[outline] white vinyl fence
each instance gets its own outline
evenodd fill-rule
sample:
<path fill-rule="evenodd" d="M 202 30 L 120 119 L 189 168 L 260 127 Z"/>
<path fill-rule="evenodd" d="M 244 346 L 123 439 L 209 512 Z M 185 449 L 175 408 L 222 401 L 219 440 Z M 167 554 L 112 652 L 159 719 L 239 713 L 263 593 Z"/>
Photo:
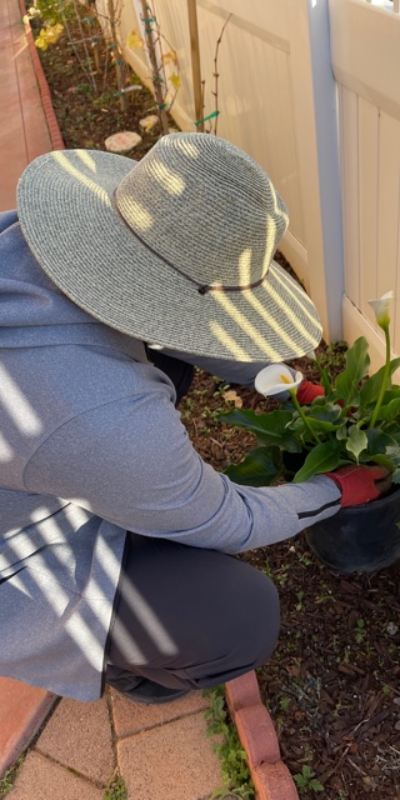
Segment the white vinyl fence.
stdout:
<path fill-rule="evenodd" d="M 219 133 L 244 149 L 265 168 L 289 207 L 290 228 L 282 247 L 319 308 L 328 340 L 344 336 L 349 342 L 363 333 L 370 342 L 374 367 L 383 359 L 383 343 L 367 301 L 392 288 L 396 294 L 394 349 L 400 354 L 400 16 L 398 0 L 258 0 L 197 0 L 202 76 L 206 81 L 206 114 L 215 108 L 212 97 L 215 45 L 224 22 L 230 14 L 219 53 Z M 163 33 L 177 51 L 182 82 L 173 112 L 178 125 L 186 130 L 196 130 L 192 87 L 187 0 L 155 0 L 156 13 Z M 121 39 L 127 59 L 145 82 L 150 83 L 145 50 L 127 50 L 125 43 L 131 29 L 143 33 L 139 0 L 123 0 Z"/>
<path fill-rule="evenodd" d="M 206 82 L 206 114 L 215 109 L 212 96 L 215 46 L 225 20 L 231 15 L 220 47 L 218 67 L 220 75 L 218 133 L 244 149 L 263 166 L 288 205 L 291 226 L 282 247 L 319 308 L 327 337 L 341 336 L 341 303 L 343 288 L 342 242 L 335 114 L 335 87 L 329 56 L 328 0 L 210 0 L 197 0 L 202 76 Z M 172 112 L 181 129 L 195 130 L 195 117 L 191 79 L 190 43 L 186 0 L 156 0 L 155 7 L 162 32 L 177 52 L 182 83 Z M 124 0 L 121 33 L 122 46 L 132 28 L 142 34 L 140 3 L 136 0 Z M 128 50 L 125 44 L 125 56 L 144 81 L 148 81 L 149 71 L 144 50 Z"/>
<path fill-rule="evenodd" d="M 364 0 L 330 0 L 332 64 L 338 85 L 344 231 L 345 273 L 345 292 L 343 304 L 344 336 L 350 340 L 364 334 L 372 344 L 374 361 L 381 362 L 384 350 L 383 341 L 367 301 L 391 289 L 395 290 L 396 302 L 393 322 L 394 348 L 400 354 L 400 62 L 400 15 L 394 12 L 392 3 L 369 4 Z"/>

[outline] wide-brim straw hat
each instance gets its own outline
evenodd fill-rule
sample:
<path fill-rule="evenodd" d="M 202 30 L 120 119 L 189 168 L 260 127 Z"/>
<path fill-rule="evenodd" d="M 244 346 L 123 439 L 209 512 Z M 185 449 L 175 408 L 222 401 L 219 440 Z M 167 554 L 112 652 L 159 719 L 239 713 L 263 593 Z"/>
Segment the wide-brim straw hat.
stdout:
<path fill-rule="evenodd" d="M 106 152 L 87 150 L 54 151 L 34 160 L 25 170 L 18 184 L 18 212 L 23 234 L 43 270 L 70 299 L 94 317 L 113 328 L 147 342 L 198 355 L 242 361 L 283 361 L 311 352 L 322 338 L 318 311 L 300 286 L 273 259 L 276 247 L 288 224 L 287 209 L 262 168 L 241 150 L 225 140 L 208 134 L 177 133 L 162 137 L 140 162 Z"/>

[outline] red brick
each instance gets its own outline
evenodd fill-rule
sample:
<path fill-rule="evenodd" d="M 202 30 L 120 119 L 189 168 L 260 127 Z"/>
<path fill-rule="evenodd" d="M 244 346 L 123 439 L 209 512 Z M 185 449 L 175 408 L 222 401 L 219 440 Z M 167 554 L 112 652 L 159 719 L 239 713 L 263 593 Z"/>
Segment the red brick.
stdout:
<path fill-rule="evenodd" d="M 229 709 L 232 715 L 234 711 L 250 706 L 256 705 L 262 702 L 258 683 L 255 671 L 253 670 L 240 677 L 226 683 L 225 688 L 226 697 Z"/>
<path fill-rule="evenodd" d="M 274 763 L 280 760 L 280 751 L 278 741 L 272 720 L 265 706 L 261 704 L 241 709 L 235 713 L 234 718 L 240 740 L 247 754 L 249 766 L 252 768 L 260 765 L 265 762 Z"/>
<path fill-rule="evenodd" d="M 52 103 L 51 94 L 38 52 L 34 42 L 31 28 L 28 22 L 25 25 L 25 34 L 28 44 L 33 68 L 40 92 L 41 96 L 41 102 L 45 116 L 53 150 L 64 149 L 65 145 L 62 136 L 54 110 Z M 21 12 L 21 15 L 25 14 L 25 10 L 23 0 L 19 0 Z"/>
<path fill-rule="evenodd" d="M 26 748 L 50 710 L 56 698 L 44 690 L 29 686 L 21 682 L 0 677 L 0 776 L 16 760 L 21 752 Z"/>
<path fill-rule="evenodd" d="M 257 800 L 299 800 L 299 796 L 292 778 L 287 768 L 282 761 L 272 764 L 264 764 L 251 771 L 253 780 L 257 794 Z"/>

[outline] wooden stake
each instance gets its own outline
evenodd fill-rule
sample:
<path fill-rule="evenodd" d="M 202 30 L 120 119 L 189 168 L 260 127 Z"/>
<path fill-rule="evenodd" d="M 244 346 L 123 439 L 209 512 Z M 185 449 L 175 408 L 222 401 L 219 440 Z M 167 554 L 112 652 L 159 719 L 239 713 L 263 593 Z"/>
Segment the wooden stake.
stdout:
<path fill-rule="evenodd" d="M 100 57 L 99 50 L 99 46 L 97 42 L 93 42 L 92 44 L 92 48 L 94 59 L 95 67 L 97 72 L 100 73 L 101 69 Z"/>
<path fill-rule="evenodd" d="M 187 0 L 191 55 L 192 77 L 195 112 L 196 121 L 201 120 L 204 115 L 204 85 L 202 88 L 200 53 L 200 47 L 198 29 L 197 9 L 196 0 Z M 200 131 L 204 131 L 204 122 L 195 127 Z"/>
<path fill-rule="evenodd" d="M 122 58 L 119 46 L 117 31 L 114 0 L 108 0 L 108 10 L 112 43 L 115 62 L 116 73 L 118 90 L 120 94 L 120 107 L 123 112 L 127 109 L 127 99 L 125 95 L 121 93 L 124 85 L 122 65 L 121 62 Z"/>
<path fill-rule="evenodd" d="M 168 119 L 166 111 L 164 108 L 165 102 L 165 95 L 162 88 L 163 81 L 161 75 L 161 69 L 158 62 L 153 33 L 152 22 L 148 20 L 154 15 L 147 1 L 148 0 L 141 0 L 142 18 L 146 43 L 152 71 L 152 80 L 155 97 L 157 104 L 161 127 L 164 134 L 168 134 Z"/>

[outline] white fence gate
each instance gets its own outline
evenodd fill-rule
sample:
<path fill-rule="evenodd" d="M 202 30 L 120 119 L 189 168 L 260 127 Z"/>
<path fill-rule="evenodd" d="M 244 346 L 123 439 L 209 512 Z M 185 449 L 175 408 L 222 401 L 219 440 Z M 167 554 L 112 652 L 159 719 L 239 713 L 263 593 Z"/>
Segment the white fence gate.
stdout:
<path fill-rule="evenodd" d="M 328 0 L 214 0 L 197 0 L 202 75 L 206 82 L 206 111 L 213 111 L 213 101 L 210 93 L 213 83 L 215 45 L 224 21 L 231 14 L 221 45 L 218 64 L 220 75 L 220 113 L 218 133 L 242 147 L 264 167 L 288 205 L 290 218 L 290 228 L 282 247 L 319 308 L 326 336 L 336 338 L 341 336 L 341 307 L 343 288 L 343 275 L 339 177 L 336 130 L 335 84 L 330 65 L 329 46 Z M 190 43 L 186 0 L 156 0 L 156 13 L 163 33 L 177 51 L 183 83 L 173 110 L 176 121 L 183 129 L 194 130 L 195 115 L 191 83 Z M 131 29 L 140 30 L 140 4 L 135 0 L 124 0 L 120 42 L 124 43 Z M 145 82 L 149 75 L 144 50 L 126 50 L 127 59 Z"/>
<path fill-rule="evenodd" d="M 400 353 L 400 82 L 400 18 L 391 3 L 382 1 L 379 5 L 372 5 L 363 0 L 330 0 L 332 65 L 338 83 L 344 232 L 345 274 L 345 292 L 343 304 L 344 337 L 352 341 L 357 335 L 366 335 L 372 347 L 373 362 L 382 363 L 384 351 L 383 339 L 378 331 L 368 301 L 391 289 L 395 290 L 396 300 L 393 324 L 395 352 Z"/>

